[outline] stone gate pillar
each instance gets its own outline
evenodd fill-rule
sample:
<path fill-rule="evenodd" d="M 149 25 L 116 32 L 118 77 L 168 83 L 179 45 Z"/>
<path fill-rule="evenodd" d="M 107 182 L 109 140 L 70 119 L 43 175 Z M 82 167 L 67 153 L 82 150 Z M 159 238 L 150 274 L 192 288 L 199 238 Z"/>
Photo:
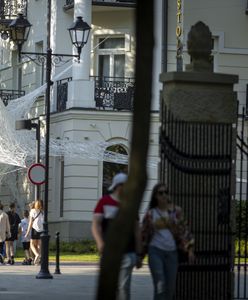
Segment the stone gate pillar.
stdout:
<path fill-rule="evenodd" d="M 232 300 L 234 281 L 233 272 L 234 252 L 233 227 L 234 215 L 233 206 L 235 191 L 235 151 L 236 139 L 237 97 L 233 89 L 233 85 L 238 82 L 238 76 L 217 73 L 213 73 L 211 52 L 212 46 L 212 35 L 207 26 L 202 22 L 198 22 L 192 27 L 188 37 L 188 52 L 191 57 L 191 64 L 187 66 L 185 72 L 174 72 L 161 74 L 160 79 L 164 85 L 161 98 L 161 180 L 168 184 L 171 197 L 177 205 L 182 206 L 195 237 L 195 249 L 196 259 L 194 263 L 181 265 L 178 278 L 176 299 L 219 300 Z"/>

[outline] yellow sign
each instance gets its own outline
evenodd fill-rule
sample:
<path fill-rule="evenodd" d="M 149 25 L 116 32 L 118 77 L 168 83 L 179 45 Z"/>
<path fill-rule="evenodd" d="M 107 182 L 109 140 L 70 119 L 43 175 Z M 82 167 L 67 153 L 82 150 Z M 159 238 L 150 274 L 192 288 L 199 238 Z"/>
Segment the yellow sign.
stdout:
<path fill-rule="evenodd" d="M 183 0 L 176 0 L 177 2 L 177 11 L 176 15 L 177 21 L 176 31 L 177 45 L 177 69 L 178 71 L 182 71 L 183 68 L 182 63 L 182 59 L 183 45 L 182 41 L 183 37 Z"/>
<path fill-rule="evenodd" d="M 177 0 L 177 21 L 176 34 L 177 38 L 181 36 L 182 34 L 182 0 Z"/>

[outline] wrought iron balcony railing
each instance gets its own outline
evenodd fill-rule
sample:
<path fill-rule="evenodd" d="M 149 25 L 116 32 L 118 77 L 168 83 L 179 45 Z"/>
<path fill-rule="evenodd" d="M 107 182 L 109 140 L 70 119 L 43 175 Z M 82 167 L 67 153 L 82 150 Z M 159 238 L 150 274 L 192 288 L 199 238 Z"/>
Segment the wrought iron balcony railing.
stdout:
<path fill-rule="evenodd" d="M 19 13 L 22 13 L 25 17 L 27 14 L 27 0 L 1 0 L 0 3 L 0 19 L 15 19 Z"/>
<path fill-rule="evenodd" d="M 14 99 L 16 99 L 25 95 L 25 91 L 19 90 L 12 90 L 4 89 L 0 89 L 0 98 L 3 102 L 5 106 L 7 106 L 9 102 L 10 101 Z"/>
<path fill-rule="evenodd" d="M 95 77 L 95 96 L 96 108 L 102 109 L 113 110 L 124 110 L 131 111 L 133 108 L 133 99 L 134 95 L 135 83 L 134 78 L 128 78 L 106 77 L 99 77 Z"/>
<path fill-rule="evenodd" d="M 12 20 L 16 19 L 18 14 L 20 13 L 23 14 L 24 17 L 27 16 L 27 0 L 0 0 L 0 30 L 1 32 L 8 31 L 9 29 L 9 25 L 12 21 Z"/>
<path fill-rule="evenodd" d="M 129 7 L 134 7 L 136 4 L 136 0 L 92 0 L 92 4 L 94 5 L 111 6 Z M 74 0 L 65 0 L 65 2 L 64 9 L 67 10 L 73 7 L 74 5 Z"/>
<path fill-rule="evenodd" d="M 110 110 L 115 110 L 119 111 L 121 110 L 132 111 L 133 107 L 133 102 L 135 83 L 134 78 L 103 77 L 93 76 L 92 77 L 95 83 L 95 101 L 97 109 Z M 66 105 L 68 97 L 68 83 L 73 79 L 70 77 L 57 81 L 57 112 L 61 112 L 66 110 Z"/>
<path fill-rule="evenodd" d="M 66 105 L 68 98 L 68 82 L 72 80 L 72 77 L 67 77 L 69 78 L 62 79 L 56 82 L 57 84 L 57 112 L 60 112 L 66 110 Z"/>
<path fill-rule="evenodd" d="M 100 5 L 117 6 L 123 6 L 130 7 L 135 6 L 136 2 L 136 0 L 92 0 L 92 4 L 95 5 Z"/>

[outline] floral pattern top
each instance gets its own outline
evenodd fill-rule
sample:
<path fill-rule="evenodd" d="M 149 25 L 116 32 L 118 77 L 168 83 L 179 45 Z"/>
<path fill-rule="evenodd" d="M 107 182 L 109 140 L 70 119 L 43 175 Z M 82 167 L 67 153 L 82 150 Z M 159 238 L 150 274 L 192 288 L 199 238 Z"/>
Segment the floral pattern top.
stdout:
<path fill-rule="evenodd" d="M 165 227 L 169 229 L 173 235 L 176 242 L 177 248 L 182 250 L 186 252 L 193 248 L 194 244 L 194 239 L 192 233 L 190 232 L 187 220 L 184 217 L 181 208 L 177 206 L 172 210 L 168 210 L 169 218 L 164 218 L 162 215 L 159 222 L 154 223 L 152 216 L 152 209 L 148 210 L 143 219 L 142 226 L 142 236 L 143 254 L 145 255 L 147 252 L 149 244 L 155 231 Z"/>

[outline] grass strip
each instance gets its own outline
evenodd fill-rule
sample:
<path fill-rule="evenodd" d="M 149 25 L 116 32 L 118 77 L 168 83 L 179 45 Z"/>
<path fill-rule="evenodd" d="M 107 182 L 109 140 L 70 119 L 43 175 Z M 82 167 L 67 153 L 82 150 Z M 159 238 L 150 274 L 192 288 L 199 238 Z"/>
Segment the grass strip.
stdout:
<path fill-rule="evenodd" d="M 63 262 L 84 262 L 97 263 L 99 260 L 99 255 L 97 254 L 77 254 L 65 252 L 61 252 L 60 255 L 60 261 Z M 15 259 L 18 263 L 19 262 L 23 261 L 24 257 L 24 253 L 22 249 L 17 249 L 15 257 Z M 55 262 L 56 258 L 56 254 L 54 251 L 50 251 L 49 254 L 49 261 L 54 262 Z"/>

